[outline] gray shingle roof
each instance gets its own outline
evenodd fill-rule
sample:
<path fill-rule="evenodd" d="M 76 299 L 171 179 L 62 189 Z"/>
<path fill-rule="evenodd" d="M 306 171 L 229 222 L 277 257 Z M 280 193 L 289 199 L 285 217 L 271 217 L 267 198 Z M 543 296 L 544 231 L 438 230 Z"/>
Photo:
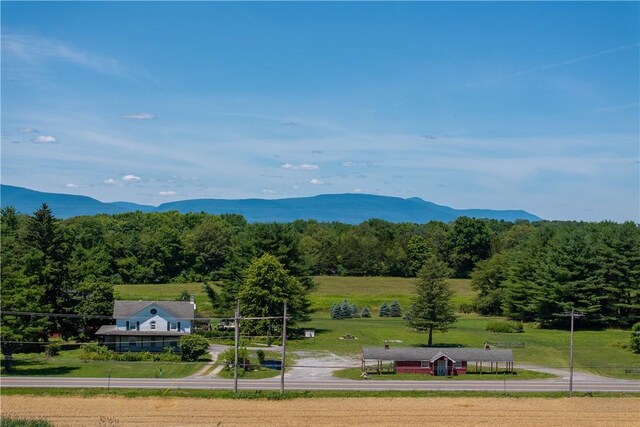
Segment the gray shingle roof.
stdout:
<path fill-rule="evenodd" d="M 114 304 L 113 317 L 116 319 L 122 319 L 129 318 L 146 307 L 153 304 L 162 309 L 170 313 L 179 319 L 194 320 L 194 306 L 191 302 L 177 301 L 115 301 Z"/>
<path fill-rule="evenodd" d="M 363 359 L 368 360 L 395 361 L 413 361 L 430 360 L 439 353 L 441 353 L 456 361 L 499 362 L 513 362 L 513 354 L 511 349 L 491 349 L 491 350 L 468 348 L 393 348 L 388 349 L 377 347 L 366 347 L 362 349 Z"/>

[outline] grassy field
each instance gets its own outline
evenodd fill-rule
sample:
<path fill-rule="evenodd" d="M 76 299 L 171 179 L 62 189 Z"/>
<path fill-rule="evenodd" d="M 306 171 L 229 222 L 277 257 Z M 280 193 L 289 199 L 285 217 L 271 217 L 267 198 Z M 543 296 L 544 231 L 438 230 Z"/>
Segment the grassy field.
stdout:
<path fill-rule="evenodd" d="M 465 375 L 449 376 L 436 376 L 421 374 L 395 374 L 389 373 L 373 374 L 369 374 L 367 379 L 362 378 L 361 373 L 361 367 L 338 370 L 334 372 L 334 376 L 339 378 L 368 381 L 385 380 L 407 380 L 426 381 L 435 380 L 439 381 L 446 380 L 451 380 L 455 381 L 460 380 L 487 380 L 492 381 L 501 380 L 499 381 L 545 379 L 554 378 L 555 376 L 550 374 L 532 371 L 517 369 L 513 372 L 508 373 L 504 372 L 498 373 L 479 373 L 469 372 Z"/>
<path fill-rule="evenodd" d="M 318 285 L 310 297 L 314 312 L 310 321 L 299 326 L 316 329 L 316 338 L 289 342 L 290 350 L 327 350 L 344 355 L 358 355 L 362 346 L 382 346 L 385 340 L 397 340 L 396 346 L 418 346 L 426 344 L 426 335 L 414 332 L 403 319 L 377 318 L 377 310 L 382 302 L 390 302 L 396 298 L 405 310 L 410 306 L 414 279 L 375 277 L 329 277 L 323 276 L 314 278 Z M 480 347 L 486 342 L 525 342 L 525 348 L 514 349 L 516 363 L 537 365 L 567 369 L 569 356 L 569 334 L 567 330 L 537 329 L 533 325 L 525 324 L 525 332 L 520 334 L 493 333 L 484 330 L 488 322 L 502 319 L 461 314 L 458 321 L 447 333 L 435 333 L 434 340 L 435 345 L 452 346 Z M 640 374 L 624 372 L 628 369 L 640 370 L 640 356 L 620 346 L 628 342 L 630 332 L 622 330 L 583 331 L 578 329 L 575 333 L 575 367 L 579 370 L 628 379 L 640 379 Z M 115 286 L 120 299 L 176 299 L 183 288 L 194 294 L 200 311 L 204 315 L 212 309 L 200 284 L 168 284 L 164 285 L 129 285 Z M 331 320 L 329 314 L 331 304 L 347 299 L 361 309 L 364 304 L 370 308 L 373 317 L 366 319 Z M 474 295 L 469 280 L 453 279 L 449 281 L 456 294 L 454 302 L 458 304 L 471 302 Z M 339 339 L 347 334 L 355 336 L 355 340 Z"/>
<path fill-rule="evenodd" d="M 205 360 L 193 363 L 175 362 L 132 362 L 98 361 L 83 362 L 78 357 L 78 350 L 61 351 L 57 357 L 45 357 L 43 353 L 25 354 L 16 354 L 13 369 L 10 375 L 27 376 L 39 376 L 46 375 L 57 376 L 106 378 L 110 375 L 114 378 L 154 378 L 158 377 L 169 378 L 176 378 L 191 375 L 198 371 L 206 364 Z"/>

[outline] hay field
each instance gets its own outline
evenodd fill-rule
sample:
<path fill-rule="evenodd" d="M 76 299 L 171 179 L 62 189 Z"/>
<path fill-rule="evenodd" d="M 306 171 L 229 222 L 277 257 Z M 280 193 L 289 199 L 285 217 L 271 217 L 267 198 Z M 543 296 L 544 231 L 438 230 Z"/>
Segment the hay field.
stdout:
<path fill-rule="evenodd" d="M 96 397 L 89 398 L 16 396 L 2 396 L 1 409 L 3 415 L 28 418 L 46 418 L 56 426 L 281 426 L 357 426 L 361 425 L 392 426 L 422 426 L 436 423 L 443 426 L 474 425 L 562 426 L 574 425 L 587 426 L 637 426 L 640 409 L 640 398 L 558 398 L 554 399 L 532 398 L 351 398 L 347 399 L 327 398 L 299 399 L 281 401 L 214 399 Z"/>

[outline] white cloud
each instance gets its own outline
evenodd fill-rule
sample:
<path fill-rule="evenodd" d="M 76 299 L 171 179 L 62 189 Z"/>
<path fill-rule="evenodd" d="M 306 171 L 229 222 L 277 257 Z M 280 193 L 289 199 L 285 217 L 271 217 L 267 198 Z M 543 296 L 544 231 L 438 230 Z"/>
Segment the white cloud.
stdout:
<path fill-rule="evenodd" d="M 79 188 L 80 186 L 76 184 L 72 183 L 67 183 L 66 186 L 68 188 Z"/>
<path fill-rule="evenodd" d="M 316 178 L 314 178 L 310 180 L 310 184 L 317 185 L 323 185 L 326 183 Z"/>
<path fill-rule="evenodd" d="M 342 166 L 347 167 L 353 167 L 357 165 L 353 162 L 344 162 L 343 161 Z"/>
<path fill-rule="evenodd" d="M 54 39 L 31 35 L 9 33 L 2 35 L 2 51 L 11 55 L 16 58 L 36 65 L 48 59 L 55 59 L 62 60 L 101 72 L 112 74 L 123 74 L 123 68 L 121 64 L 114 59 L 85 52 L 73 46 L 58 40 Z"/>
<path fill-rule="evenodd" d="M 174 191 L 168 190 L 170 191 L 161 191 L 157 194 L 160 196 L 172 196 L 176 194 L 176 192 Z"/>
<path fill-rule="evenodd" d="M 21 127 L 16 129 L 20 133 L 36 133 L 40 132 L 36 129 L 28 127 Z"/>
<path fill-rule="evenodd" d="M 129 182 L 136 182 L 141 180 L 141 178 L 135 175 L 129 174 L 122 177 L 122 180 Z"/>
<path fill-rule="evenodd" d="M 358 188 L 357 188 L 353 190 L 353 193 L 362 193 L 363 190 Z"/>
<path fill-rule="evenodd" d="M 318 170 L 320 166 L 313 164 L 302 164 L 296 165 L 287 163 L 281 166 L 282 169 L 300 171 L 307 171 Z"/>
<path fill-rule="evenodd" d="M 109 185 L 113 185 L 117 183 L 117 181 L 111 178 L 110 178 L 103 180 L 103 183 Z"/>
<path fill-rule="evenodd" d="M 47 135 L 40 135 L 38 136 L 33 138 L 32 141 L 32 142 L 37 143 L 54 143 L 57 141 L 56 140 L 53 136 Z"/>
<path fill-rule="evenodd" d="M 263 189 L 262 192 L 262 194 L 274 194 L 277 193 L 273 190 L 267 189 Z"/>
<path fill-rule="evenodd" d="M 130 114 L 123 114 L 121 117 L 125 119 L 129 119 L 146 120 L 155 119 L 156 117 L 154 114 L 150 113 L 134 113 Z"/>

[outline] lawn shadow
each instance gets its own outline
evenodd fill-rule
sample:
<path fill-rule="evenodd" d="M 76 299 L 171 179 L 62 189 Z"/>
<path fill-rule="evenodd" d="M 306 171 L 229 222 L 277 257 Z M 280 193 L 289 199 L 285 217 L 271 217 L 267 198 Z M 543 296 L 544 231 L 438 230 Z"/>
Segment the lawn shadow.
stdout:
<path fill-rule="evenodd" d="M 71 367 L 65 366 L 53 367 L 31 368 L 32 367 L 20 369 L 20 366 L 14 366 L 12 370 L 8 375 L 25 376 L 59 376 L 66 375 L 70 373 L 79 369 L 79 367 Z"/>

